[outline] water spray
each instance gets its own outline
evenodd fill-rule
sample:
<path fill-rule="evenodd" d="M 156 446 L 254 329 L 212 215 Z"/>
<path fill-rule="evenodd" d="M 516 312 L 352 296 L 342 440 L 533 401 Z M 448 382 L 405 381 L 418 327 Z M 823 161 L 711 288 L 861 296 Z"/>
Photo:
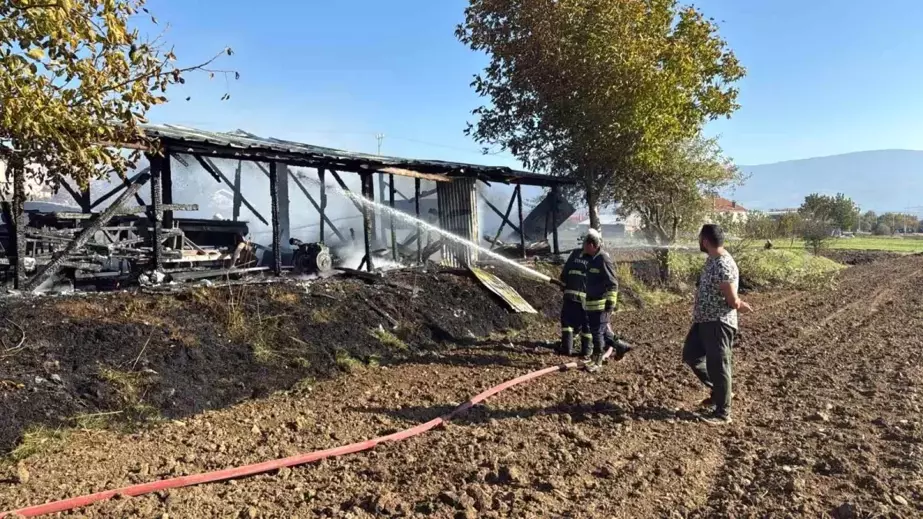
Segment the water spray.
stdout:
<path fill-rule="evenodd" d="M 383 204 L 371 200 L 333 185 L 328 185 L 327 188 L 332 190 L 371 210 L 379 210 L 404 223 L 418 226 L 426 231 L 433 232 L 457 244 L 475 249 L 485 255 L 517 270 L 529 277 L 545 283 L 561 284 L 557 280 L 483 247 L 474 242 L 455 235 L 425 221 Z M 321 181 L 309 178 L 304 179 L 319 186 Z"/>

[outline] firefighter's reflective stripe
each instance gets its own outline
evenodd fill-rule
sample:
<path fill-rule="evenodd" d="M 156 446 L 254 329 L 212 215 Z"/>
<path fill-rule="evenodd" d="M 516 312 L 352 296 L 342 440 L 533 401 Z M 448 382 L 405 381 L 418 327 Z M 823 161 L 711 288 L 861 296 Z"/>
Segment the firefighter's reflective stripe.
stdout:
<path fill-rule="evenodd" d="M 591 273 L 597 274 L 601 272 L 601 270 L 597 268 L 590 268 L 587 270 Z"/>
<path fill-rule="evenodd" d="M 594 335 L 587 333 L 581 334 L 581 337 L 584 338 L 592 340 L 593 336 Z"/>
<path fill-rule="evenodd" d="M 571 275 L 586 276 L 585 272 L 578 270 L 570 270 L 569 272 L 568 270 L 568 275 Z"/>
<path fill-rule="evenodd" d="M 584 309 L 588 311 L 604 311 L 606 308 L 606 299 L 600 299 L 596 300 L 585 300 L 584 305 Z"/>
<path fill-rule="evenodd" d="M 617 300 L 618 294 L 615 290 L 606 294 L 606 301 L 610 303 L 611 303 L 611 307 L 614 308 L 617 304 Z"/>
<path fill-rule="evenodd" d="M 584 292 L 573 290 L 565 290 L 564 293 L 566 295 L 571 295 L 579 299 L 583 300 L 586 296 Z"/>
<path fill-rule="evenodd" d="M 562 332 L 571 333 L 575 332 L 573 331 L 575 330 L 571 327 L 562 327 Z"/>

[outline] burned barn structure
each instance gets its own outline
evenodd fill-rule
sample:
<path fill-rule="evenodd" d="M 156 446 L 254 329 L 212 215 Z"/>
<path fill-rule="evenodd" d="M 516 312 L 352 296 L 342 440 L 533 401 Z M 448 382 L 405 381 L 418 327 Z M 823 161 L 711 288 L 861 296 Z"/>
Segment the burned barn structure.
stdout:
<path fill-rule="evenodd" d="M 518 251 L 525 255 L 529 243 L 552 237 L 549 248 L 558 253 L 557 227 L 574 211 L 560 193 L 567 184 L 563 179 L 500 167 L 371 155 L 258 136 L 244 131 L 214 132 L 172 125 L 149 125 L 144 128 L 148 138 L 143 148 L 148 163 L 132 174 L 116 180 L 101 194 L 61 184 L 73 199 L 74 208 L 23 207 L 23 203 L 4 203 L 0 239 L 0 277 L 27 292 L 60 280 L 101 287 L 240 276 L 262 272 L 279 276 L 286 273 L 321 274 L 336 267 L 338 250 L 352 248 L 362 253 L 356 269 L 371 271 L 382 261 L 404 264 L 423 263 L 438 255 L 440 263 L 467 267 L 479 261 L 476 248 L 433 231 L 433 226 L 474 244 L 481 241 L 478 211 L 483 203 L 502 220 L 493 242 L 497 242 L 504 228 L 512 229 L 519 240 Z M 206 190 L 220 190 L 227 194 L 230 215 L 208 215 L 190 196 Z M 541 217 L 523 214 L 523 186 L 538 186 L 547 192 Z M 513 185 L 512 197 L 505 211 L 479 196 L 479 186 Z M 331 198 L 355 207 L 356 225 L 330 215 Z M 260 178 L 266 187 L 246 186 L 244 170 Z M 188 182 L 194 176 L 212 187 Z M 256 232 L 266 233 L 265 240 L 253 239 Z M 291 223 L 308 219 L 314 222 L 300 226 Z"/>

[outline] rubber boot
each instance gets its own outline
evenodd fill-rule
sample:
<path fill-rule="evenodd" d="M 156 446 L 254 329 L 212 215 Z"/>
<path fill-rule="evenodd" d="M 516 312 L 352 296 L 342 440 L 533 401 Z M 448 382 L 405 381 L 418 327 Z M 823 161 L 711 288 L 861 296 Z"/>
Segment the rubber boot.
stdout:
<path fill-rule="evenodd" d="M 559 346 L 558 353 L 562 355 L 572 355 L 574 348 L 574 334 L 572 330 L 562 330 L 561 335 L 561 342 Z"/>
<path fill-rule="evenodd" d="M 593 344 L 592 343 L 592 335 L 586 334 L 581 334 L 581 349 L 580 354 L 583 360 L 587 361 L 591 360 Z"/>
<path fill-rule="evenodd" d="M 634 349 L 633 345 L 621 339 L 616 339 L 614 342 L 614 353 L 613 357 L 615 361 L 619 361 L 623 359 L 625 355 Z"/>

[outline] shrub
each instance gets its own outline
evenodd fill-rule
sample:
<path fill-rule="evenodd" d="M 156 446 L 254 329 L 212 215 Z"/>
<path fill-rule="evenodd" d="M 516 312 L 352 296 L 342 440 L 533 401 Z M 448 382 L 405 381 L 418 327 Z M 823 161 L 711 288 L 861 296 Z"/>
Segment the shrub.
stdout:
<path fill-rule="evenodd" d="M 774 249 L 754 249 L 737 250 L 735 257 L 742 278 L 753 288 L 777 288 L 810 289 L 829 285 L 834 281 L 836 274 L 845 267 L 825 257 L 811 255 L 806 252 Z M 706 258 L 704 254 L 681 253 L 673 252 L 670 256 L 670 268 L 673 281 L 685 283 L 695 283 L 703 267 Z"/>

